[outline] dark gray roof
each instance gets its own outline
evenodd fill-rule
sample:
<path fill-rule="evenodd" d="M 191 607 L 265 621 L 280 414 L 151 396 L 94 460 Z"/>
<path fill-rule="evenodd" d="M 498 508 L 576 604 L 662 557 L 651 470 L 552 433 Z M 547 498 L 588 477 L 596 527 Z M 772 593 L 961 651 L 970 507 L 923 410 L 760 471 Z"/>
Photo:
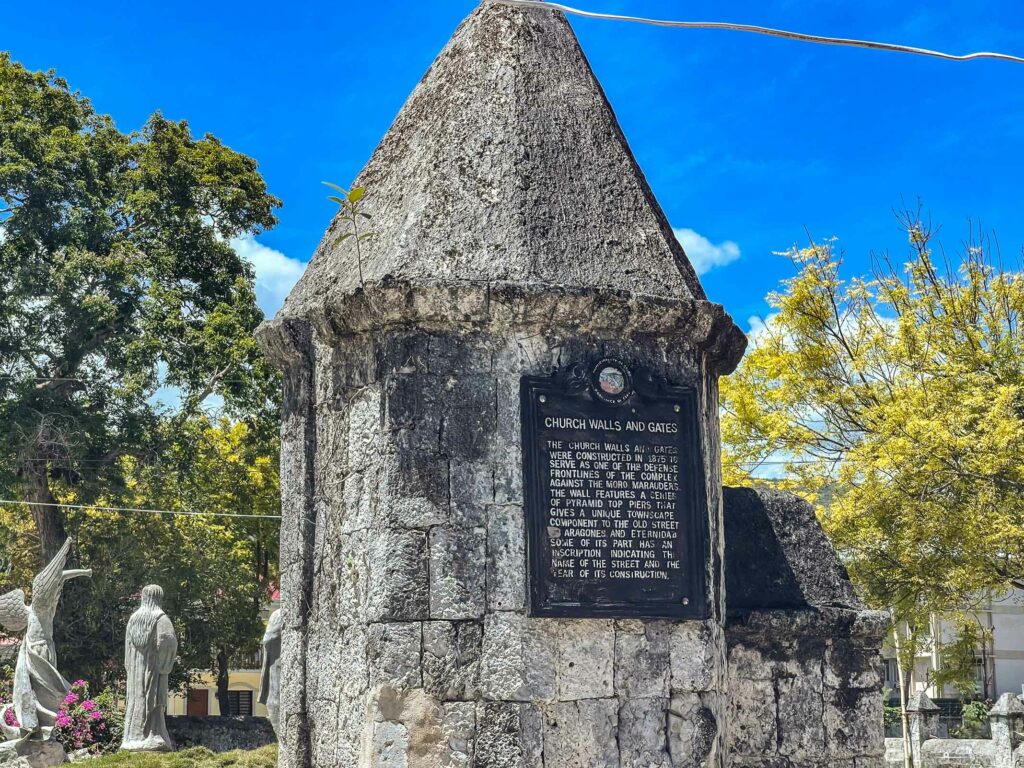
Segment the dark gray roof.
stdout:
<path fill-rule="evenodd" d="M 572 287 L 601 287 L 682 299 L 705 299 L 700 283 L 635 161 L 611 109 L 567 21 L 561 14 L 540 9 L 519 9 L 485 2 L 463 23 L 409 99 L 357 181 L 368 189 L 365 205 L 375 237 L 363 244 L 363 274 L 368 284 L 390 277 L 417 283 L 518 283 Z M 360 287 L 353 239 L 336 245 L 337 235 L 347 230 L 336 220 L 282 311 L 283 316 L 301 316 L 334 298 L 355 292 Z"/>
<path fill-rule="evenodd" d="M 726 602 L 729 615 L 755 610 L 829 608 L 863 609 L 846 571 L 824 533 L 811 505 L 790 493 L 764 489 L 725 487 L 723 499 L 726 584 Z"/>

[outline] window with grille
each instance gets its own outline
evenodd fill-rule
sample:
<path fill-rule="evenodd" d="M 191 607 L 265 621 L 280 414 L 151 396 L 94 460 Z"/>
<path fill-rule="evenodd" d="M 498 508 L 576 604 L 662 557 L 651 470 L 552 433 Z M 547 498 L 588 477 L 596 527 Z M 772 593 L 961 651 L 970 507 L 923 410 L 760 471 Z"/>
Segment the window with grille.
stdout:
<path fill-rule="evenodd" d="M 251 717 L 253 714 L 253 691 L 243 690 L 241 691 L 228 691 L 228 699 L 230 710 L 229 715 L 236 716 Z"/>
<path fill-rule="evenodd" d="M 899 688 L 899 673 L 896 659 L 884 659 L 884 687 L 892 689 L 898 692 Z"/>

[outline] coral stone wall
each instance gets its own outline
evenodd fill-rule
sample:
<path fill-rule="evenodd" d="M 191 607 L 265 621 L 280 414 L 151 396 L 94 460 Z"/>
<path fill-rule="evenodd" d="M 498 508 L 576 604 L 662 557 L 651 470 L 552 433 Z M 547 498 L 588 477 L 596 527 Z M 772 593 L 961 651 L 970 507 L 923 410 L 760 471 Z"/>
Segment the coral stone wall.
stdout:
<path fill-rule="evenodd" d="M 225 752 L 239 749 L 250 750 L 274 744 L 277 740 L 269 720 L 263 717 L 189 716 L 168 716 L 166 720 L 168 731 L 177 750 L 193 747 L 204 747 L 215 752 Z"/>
<path fill-rule="evenodd" d="M 882 678 L 879 645 L 886 626 L 884 615 L 841 609 L 823 609 L 819 611 L 780 611 L 753 613 L 729 623 L 726 632 L 728 647 L 729 704 L 728 711 L 730 764 L 736 768 L 881 768 L 884 764 L 885 747 L 882 723 Z"/>
<path fill-rule="evenodd" d="M 637 768 L 734 765 L 740 768 L 867 768 L 883 762 L 879 650 L 887 616 L 864 610 L 808 505 L 786 494 L 738 489 L 721 488 L 715 361 L 729 354 L 714 342 L 721 309 L 703 302 L 654 304 L 594 292 L 523 294 L 519 289 L 479 292 L 415 288 L 397 296 L 370 296 L 313 324 L 287 323 L 270 328 L 262 341 L 287 372 L 283 454 L 282 596 L 285 627 L 282 662 L 282 764 L 287 768 L 414 766 Z M 618 355 L 698 391 L 711 546 L 706 570 L 711 618 L 703 622 L 537 619 L 528 617 L 518 380 L 598 355 Z"/>
<path fill-rule="evenodd" d="M 881 643 L 889 621 L 888 614 L 866 610 L 856 596 L 846 572 L 826 538 L 810 505 L 791 494 L 762 489 L 723 489 L 728 620 L 725 629 L 728 648 L 728 749 L 730 764 L 740 768 L 879 768 L 884 764 Z"/>
<path fill-rule="evenodd" d="M 284 493 L 304 495 L 283 531 L 284 609 L 290 636 L 284 644 L 283 762 L 291 766 L 544 766 L 562 768 L 718 766 L 724 757 L 724 641 L 716 374 L 707 371 L 706 352 L 688 335 L 641 330 L 594 296 L 554 297 L 547 307 L 528 306 L 515 297 L 491 297 L 481 323 L 449 326 L 390 324 L 376 332 L 335 333 L 328 344 L 313 340 L 293 361 L 285 427 Z M 519 418 L 519 378 L 599 355 L 620 355 L 697 390 L 702 403 L 702 432 L 712 546 L 706 567 L 712 618 L 703 622 L 534 619 L 527 616 L 526 562 Z M 685 315 L 707 334 L 714 325 L 711 304 Z M 615 333 L 594 327 L 614 321 Z M 528 320 L 538 311 L 544 326 Z M 562 312 L 571 322 L 549 320 Z"/>

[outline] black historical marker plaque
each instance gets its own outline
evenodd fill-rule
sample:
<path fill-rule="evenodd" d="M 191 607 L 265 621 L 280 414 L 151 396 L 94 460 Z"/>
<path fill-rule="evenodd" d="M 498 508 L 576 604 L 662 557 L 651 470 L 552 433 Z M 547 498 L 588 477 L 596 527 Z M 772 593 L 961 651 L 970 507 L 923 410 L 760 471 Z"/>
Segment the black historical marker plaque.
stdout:
<path fill-rule="evenodd" d="M 692 389 L 671 386 L 643 369 L 631 368 L 619 360 L 609 358 L 571 366 L 550 377 L 522 377 L 521 404 L 531 615 L 554 617 L 629 617 L 704 618 L 709 613 L 705 593 L 705 566 L 707 555 L 707 518 L 696 393 Z"/>

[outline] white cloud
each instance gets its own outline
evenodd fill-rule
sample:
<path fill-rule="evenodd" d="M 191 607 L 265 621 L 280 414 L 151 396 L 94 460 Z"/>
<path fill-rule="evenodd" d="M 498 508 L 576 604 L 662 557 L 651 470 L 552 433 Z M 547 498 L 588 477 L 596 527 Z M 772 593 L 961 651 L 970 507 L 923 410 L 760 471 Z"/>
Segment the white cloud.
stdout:
<path fill-rule="evenodd" d="M 770 327 L 779 313 L 771 313 L 766 317 L 756 316 L 752 316 L 748 319 L 749 327 L 747 334 L 751 348 L 756 347 L 761 340 L 766 337 L 770 331 Z"/>
<path fill-rule="evenodd" d="M 690 261 L 698 275 L 702 275 L 717 267 L 723 266 L 739 259 L 741 254 L 738 244 L 732 241 L 724 241 L 716 245 L 692 229 L 686 228 L 674 228 L 673 231 L 677 239 L 682 245 Z"/>
<path fill-rule="evenodd" d="M 263 245 L 250 236 L 233 239 L 230 244 L 238 255 L 253 265 L 256 275 L 255 286 L 258 304 L 269 319 L 279 310 L 289 292 L 305 270 L 305 264 L 278 251 Z"/>

